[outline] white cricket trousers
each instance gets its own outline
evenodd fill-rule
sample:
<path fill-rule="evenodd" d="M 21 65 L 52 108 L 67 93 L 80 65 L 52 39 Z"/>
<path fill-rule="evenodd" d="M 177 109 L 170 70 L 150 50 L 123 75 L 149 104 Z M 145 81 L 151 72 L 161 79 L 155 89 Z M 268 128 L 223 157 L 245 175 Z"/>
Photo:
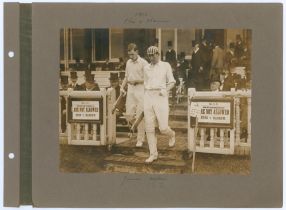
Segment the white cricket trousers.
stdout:
<path fill-rule="evenodd" d="M 155 135 L 155 131 L 156 119 L 157 119 L 159 127 L 159 129 L 161 133 L 167 135 L 171 139 L 174 135 L 174 131 L 170 128 L 168 124 L 169 118 L 169 108 L 168 95 L 164 96 L 159 96 L 160 90 L 145 90 L 144 99 L 144 112 L 145 126 L 148 143 L 149 147 L 150 155 L 156 156 L 158 155 L 157 148 L 157 139 Z"/>
<path fill-rule="evenodd" d="M 143 111 L 144 101 L 144 84 L 132 85 L 129 84 L 128 86 L 126 102 L 126 116 L 128 121 L 132 121 L 132 119 L 134 119 L 135 116 L 136 120 Z M 142 120 L 139 124 L 137 128 L 137 141 L 139 141 L 143 142 L 145 137 L 145 131 L 144 120 Z"/>

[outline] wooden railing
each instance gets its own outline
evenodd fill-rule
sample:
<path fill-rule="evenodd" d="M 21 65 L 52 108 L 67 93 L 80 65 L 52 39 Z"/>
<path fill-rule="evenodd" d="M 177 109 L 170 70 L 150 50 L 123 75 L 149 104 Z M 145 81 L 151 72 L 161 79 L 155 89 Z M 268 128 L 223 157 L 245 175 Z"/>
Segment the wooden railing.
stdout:
<path fill-rule="evenodd" d="M 251 143 L 251 90 L 243 91 L 236 91 L 233 89 L 230 91 L 223 92 L 203 91 L 197 91 L 193 88 L 189 88 L 188 91 L 188 148 L 190 151 L 194 151 L 194 145 L 196 153 L 197 152 L 213 153 L 224 154 L 228 154 L 241 153 L 239 150 L 243 148 L 243 154 L 250 153 Z M 195 130 L 190 124 L 190 101 L 195 97 L 200 97 L 209 99 L 214 98 L 224 98 L 229 97 L 233 98 L 234 102 L 234 111 L 233 115 L 234 122 L 234 126 L 232 129 L 228 128 L 217 128 L 215 127 L 211 128 L 199 127 L 195 138 L 194 139 L 195 133 L 194 135 Z"/>
<path fill-rule="evenodd" d="M 115 114 L 112 114 L 111 110 L 113 105 L 115 101 L 115 91 L 112 87 L 107 90 L 102 87 L 100 91 L 60 91 L 59 118 L 60 137 L 67 137 L 68 141 L 68 144 L 79 145 L 110 145 L 115 143 L 116 133 L 116 124 Z M 103 124 L 89 123 L 72 123 L 68 122 L 66 116 L 62 118 L 63 111 L 62 104 L 64 97 L 66 103 L 65 108 L 67 108 L 68 96 L 80 98 L 103 98 Z M 66 130 L 62 130 L 61 121 L 66 119 L 66 121 L 62 123 L 66 123 Z"/>

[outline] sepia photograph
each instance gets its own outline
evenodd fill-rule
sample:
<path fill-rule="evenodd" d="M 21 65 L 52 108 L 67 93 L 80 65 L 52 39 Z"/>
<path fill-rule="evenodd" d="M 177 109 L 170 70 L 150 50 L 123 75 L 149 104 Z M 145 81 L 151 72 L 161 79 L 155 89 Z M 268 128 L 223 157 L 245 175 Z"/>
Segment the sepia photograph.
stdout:
<path fill-rule="evenodd" d="M 242 28 L 214 29 L 180 28 L 63 28 L 60 30 L 59 90 L 59 171 L 63 173 L 123 173 L 221 175 L 251 175 L 251 109 L 252 71 L 251 67 L 252 47 L 252 30 Z"/>

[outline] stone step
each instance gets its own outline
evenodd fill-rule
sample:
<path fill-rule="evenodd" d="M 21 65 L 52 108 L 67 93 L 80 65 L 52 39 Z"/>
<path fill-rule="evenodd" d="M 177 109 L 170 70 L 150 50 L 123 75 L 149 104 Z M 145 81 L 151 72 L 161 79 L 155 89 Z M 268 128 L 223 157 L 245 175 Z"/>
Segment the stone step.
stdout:
<path fill-rule="evenodd" d="M 187 116 L 188 112 L 188 109 L 186 108 L 182 110 L 178 110 L 174 109 L 176 110 L 171 110 L 169 111 L 169 115 L 185 116 Z"/>
<path fill-rule="evenodd" d="M 174 120 L 170 120 L 169 122 L 169 126 L 173 129 L 179 129 L 179 128 L 183 131 L 187 131 L 188 127 L 188 122 L 186 121 L 180 121 Z"/>
<path fill-rule="evenodd" d="M 183 102 L 185 103 L 181 103 L 177 104 L 176 103 L 172 104 L 169 104 L 170 110 L 170 111 L 177 110 L 187 110 L 188 109 L 188 105 L 187 102 Z"/>
<path fill-rule="evenodd" d="M 169 116 L 169 120 L 172 121 L 182 121 L 187 122 L 188 118 L 187 117 L 187 112 L 185 111 L 180 112 L 176 111 L 177 112 L 170 112 Z"/>
<path fill-rule="evenodd" d="M 104 167 L 107 172 L 112 172 L 135 173 L 176 173 L 174 174 L 180 173 L 184 173 L 187 169 L 187 163 L 183 160 L 178 160 L 171 158 L 168 156 L 164 156 L 162 155 L 156 160 L 151 163 L 145 163 L 145 160 L 148 158 L 149 154 L 145 152 L 137 152 L 132 155 L 128 155 L 116 154 L 109 156 L 104 159 Z"/>

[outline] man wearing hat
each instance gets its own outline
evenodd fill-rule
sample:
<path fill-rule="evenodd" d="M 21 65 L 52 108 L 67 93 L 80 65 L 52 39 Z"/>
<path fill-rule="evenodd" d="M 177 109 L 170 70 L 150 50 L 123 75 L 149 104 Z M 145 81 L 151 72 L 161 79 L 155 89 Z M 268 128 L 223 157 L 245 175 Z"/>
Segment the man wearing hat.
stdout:
<path fill-rule="evenodd" d="M 194 47 L 192 55 L 191 66 L 192 66 L 191 75 L 190 87 L 194 87 L 199 91 L 203 89 L 204 81 L 204 70 L 203 65 L 204 67 L 203 59 L 199 43 L 200 42 L 196 40 L 192 42 L 193 47 Z"/>
<path fill-rule="evenodd" d="M 92 75 L 90 70 L 86 70 L 85 73 L 86 82 L 85 83 L 81 85 L 82 90 L 93 91 L 100 91 L 99 85 L 94 81 L 94 75 L 93 73 Z"/>
<path fill-rule="evenodd" d="M 127 90 L 126 109 L 126 117 L 129 122 L 133 121 L 135 116 L 135 119 L 137 119 L 143 111 L 144 101 L 143 102 L 144 94 L 144 66 L 148 65 L 147 61 L 139 56 L 138 51 L 137 45 L 131 42 L 128 46 L 128 54 L 130 59 L 126 62 L 125 78 L 123 82 L 122 81 L 121 91 L 125 93 L 124 87 L 128 84 Z M 141 121 L 137 129 L 137 140 L 136 147 L 142 147 L 145 138 L 145 134 L 144 121 Z"/>
<path fill-rule="evenodd" d="M 90 74 L 91 76 L 91 70 L 90 69 L 86 69 L 84 75 L 85 79 L 85 81 Z"/>
<path fill-rule="evenodd" d="M 116 93 L 116 98 L 118 98 L 120 94 L 120 89 L 119 80 L 118 73 L 112 73 L 111 71 L 109 79 L 110 81 L 110 86 L 115 89 Z"/>
<path fill-rule="evenodd" d="M 75 91 L 82 90 L 82 87 L 81 86 L 77 84 L 77 78 L 78 80 L 77 72 L 75 71 L 70 71 L 70 79 L 71 83 L 69 84 L 69 88 L 71 88 Z"/>
<path fill-rule="evenodd" d="M 84 90 L 89 91 L 100 91 L 99 85 L 95 82 L 94 78 L 94 74 L 91 74 L 91 72 L 89 69 L 85 71 L 85 78 L 86 82 L 81 85 L 81 90 L 86 91 Z M 88 123 L 88 132 L 91 133 L 92 128 L 91 123 Z M 97 131 L 99 134 L 100 127 L 98 123 L 97 126 Z M 83 127 L 80 128 L 83 129 Z"/>
<path fill-rule="evenodd" d="M 226 53 L 225 57 L 225 61 L 224 68 L 230 71 L 231 69 L 235 67 L 236 63 L 236 59 L 237 60 L 235 56 L 235 45 L 232 41 L 229 45 L 229 48 Z"/>
<path fill-rule="evenodd" d="M 238 34 L 236 36 L 235 51 L 234 49 L 235 55 L 235 56 L 237 59 L 239 63 L 244 53 L 244 47 L 241 36 L 242 35 Z"/>
<path fill-rule="evenodd" d="M 209 44 L 205 38 L 203 38 L 200 46 L 203 62 L 203 66 L 204 72 L 203 70 L 204 84 L 204 88 L 208 88 L 210 83 L 209 78 L 210 71 L 211 67 L 212 55 L 212 49 L 209 45 Z"/>
<path fill-rule="evenodd" d="M 168 41 L 168 49 L 165 56 L 165 61 L 169 63 L 172 66 L 176 66 L 177 61 L 176 58 L 176 53 L 174 49 L 172 49 L 172 41 Z"/>
<path fill-rule="evenodd" d="M 233 75 L 231 75 L 229 70 L 227 69 L 225 69 L 223 73 L 223 76 L 221 88 L 222 91 L 229 91 L 232 89 L 230 88 L 235 88 L 235 84 Z"/>
<path fill-rule="evenodd" d="M 215 48 L 213 50 L 213 55 L 211 64 L 210 79 L 212 81 L 214 80 L 221 75 L 224 67 L 224 59 L 225 57 L 224 52 L 220 45 L 221 45 L 217 40 L 215 43 Z"/>
<path fill-rule="evenodd" d="M 147 54 L 149 58 L 151 63 L 144 67 L 144 85 L 145 89 L 144 98 L 144 114 L 146 130 L 146 134 L 148 142 L 150 154 L 149 158 L 144 162 L 150 163 L 158 158 L 157 145 L 157 139 L 155 133 L 155 123 L 157 118 L 159 128 L 161 133 L 167 135 L 169 139 L 169 146 L 172 147 L 175 145 L 175 132 L 170 128 L 168 124 L 169 118 L 169 104 L 168 100 L 169 96 L 169 92 L 174 86 L 176 81 L 173 76 L 171 67 L 169 63 L 167 62 L 160 61 L 158 48 L 154 46 L 150 46 L 147 50 Z"/>

